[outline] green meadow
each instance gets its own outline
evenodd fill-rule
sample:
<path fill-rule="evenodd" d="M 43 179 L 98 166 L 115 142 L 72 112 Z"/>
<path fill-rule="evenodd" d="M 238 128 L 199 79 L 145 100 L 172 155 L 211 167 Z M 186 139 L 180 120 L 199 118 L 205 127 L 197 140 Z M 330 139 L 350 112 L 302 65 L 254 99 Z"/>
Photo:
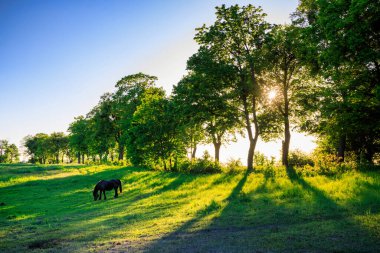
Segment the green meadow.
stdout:
<path fill-rule="evenodd" d="M 352 171 L 333 176 L 300 177 L 293 171 L 280 168 L 274 173 L 264 169 L 247 172 L 203 175 L 153 171 L 139 168 L 110 166 L 44 166 L 20 164 L 12 165 L 2 164 L 0 170 L 0 252 L 227 252 L 379 252 L 380 245 L 380 171 L 362 172 Z M 123 184 L 123 191 L 117 199 L 113 198 L 113 191 L 107 192 L 107 200 L 93 201 L 92 194 L 93 187 L 99 180 L 120 178 Z"/>

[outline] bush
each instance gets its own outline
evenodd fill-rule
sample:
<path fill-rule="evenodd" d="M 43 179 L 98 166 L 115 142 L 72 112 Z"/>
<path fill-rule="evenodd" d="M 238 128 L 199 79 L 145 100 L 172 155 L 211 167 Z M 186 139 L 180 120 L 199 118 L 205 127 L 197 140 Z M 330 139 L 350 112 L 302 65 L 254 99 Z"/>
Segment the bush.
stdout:
<path fill-rule="evenodd" d="M 263 154 L 259 152 L 256 152 L 254 155 L 254 166 L 260 166 L 265 165 L 266 161 L 268 160 L 266 156 Z"/>
<path fill-rule="evenodd" d="M 180 163 L 179 170 L 180 171 L 192 173 L 199 173 L 204 174 L 219 173 L 222 171 L 222 167 L 219 162 L 214 162 L 210 155 L 207 151 L 205 151 L 202 158 L 194 160 L 195 161 L 186 160 Z"/>
<path fill-rule="evenodd" d="M 266 156 L 263 154 L 259 152 L 255 152 L 254 159 L 254 166 L 273 166 L 275 163 L 275 157 L 271 157 L 270 159 Z"/>
<path fill-rule="evenodd" d="M 245 165 L 244 167 L 240 159 L 232 159 L 232 158 L 228 160 L 228 161 L 224 166 L 223 170 L 225 173 L 234 174 L 239 173 L 246 170 L 246 169 Z"/>
<path fill-rule="evenodd" d="M 307 165 L 314 166 L 314 162 L 311 156 L 299 150 L 294 150 L 289 153 L 289 165 L 292 166 L 302 167 Z"/>

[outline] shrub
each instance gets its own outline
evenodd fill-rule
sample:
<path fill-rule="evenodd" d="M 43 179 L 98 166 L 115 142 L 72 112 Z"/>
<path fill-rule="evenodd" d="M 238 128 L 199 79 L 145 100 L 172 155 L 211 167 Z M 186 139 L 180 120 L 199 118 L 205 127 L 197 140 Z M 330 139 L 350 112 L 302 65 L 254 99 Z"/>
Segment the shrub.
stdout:
<path fill-rule="evenodd" d="M 259 152 L 256 152 L 254 155 L 254 165 L 256 166 L 260 166 L 265 165 L 265 164 L 267 161 L 268 160 L 266 156 L 263 154 Z"/>
<path fill-rule="evenodd" d="M 218 162 L 213 161 L 213 160 L 210 155 L 207 151 L 205 151 L 202 158 L 192 161 L 186 160 L 180 163 L 179 170 L 184 172 L 195 173 L 209 174 L 214 173 L 218 173 L 222 171 L 222 167 L 220 163 Z"/>
<path fill-rule="evenodd" d="M 295 166 L 302 167 L 306 165 L 314 166 L 314 162 L 311 156 L 299 150 L 294 150 L 289 153 L 289 165 L 291 166 Z"/>
<path fill-rule="evenodd" d="M 270 159 L 262 153 L 258 152 L 256 152 L 254 156 L 254 166 L 271 166 L 275 165 L 276 161 L 274 156 L 270 157 Z"/>
<path fill-rule="evenodd" d="M 239 173 L 246 170 L 246 169 L 245 165 L 244 167 L 240 159 L 232 159 L 232 158 L 228 160 L 228 161 L 224 166 L 223 170 L 225 173 L 234 174 Z"/>

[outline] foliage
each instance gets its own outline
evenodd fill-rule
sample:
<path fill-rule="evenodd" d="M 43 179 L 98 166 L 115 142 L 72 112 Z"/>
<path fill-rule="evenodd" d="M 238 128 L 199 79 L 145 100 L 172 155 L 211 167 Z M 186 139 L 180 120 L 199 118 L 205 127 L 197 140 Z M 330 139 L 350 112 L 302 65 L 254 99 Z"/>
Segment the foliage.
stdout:
<path fill-rule="evenodd" d="M 274 161 L 267 161 L 259 154 L 255 156 L 256 145 L 260 136 L 265 141 L 282 138 L 282 163 L 286 166 L 305 166 L 313 161 L 296 151 L 289 154 L 291 128 L 315 134 L 322 140 L 320 149 L 326 150 L 326 159 L 319 159 L 320 168 L 328 167 L 330 156 L 337 156 L 336 162 L 353 161 L 348 155 L 356 158 L 355 164 L 362 166 L 373 163 L 380 154 L 380 99 L 379 28 L 380 7 L 373 1 L 368 0 L 352 1 L 302 0 L 293 16 L 293 23 L 289 25 L 273 25 L 265 21 L 265 14 L 261 8 L 250 5 L 217 6 L 215 21 L 196 29 L 195 40 L 200 46 L 198 51 L 187 60 L 187 73 L 175 86 L 171 95 L 167 97 L 162 90 L 156 87 L 157 77 L 141 73 L 124 76 L 116 83 L 114 92 L 104 94 L 97 105 L 84 117 L 77 117 L 70 126 L 68 138 L 61 133 L 46 134 L 42 133 L 25 137 L 25 145 L 32 162 L 46 163 L 73 162 L 76 156 L 78 163 L 117 163 L 122 163 L 126 157 L 132 164 L 170 170 L 177 170 L 188 149 L 196 166 L 206 166 L 205 171 L 213 171 L 212 164 L 206 159 L 195 161 L 197 145 L 204 143 L 213 143 L 215 151 L 214 160 L 219 162 L 219 151 L 222 144 L 231 141 L 245 128 L 249 142 L 247 161 L 248 171 L 252 171 L 255 159 L 255 166 L 274 166 Z M 276 95 L 269 100 L 268 93 L 276 91 Z M 202 171 L 201 167 L 187 170 Z M 1 151 L 2 161 L 5 153 Z"/>
<path fill-rule="evenodd" d="M 184 155 L 185 151 L 179 133 L 180 129 L 177 122 L 177 116 L 174 112 L 173 103 L 165 97 L 165 93 L 162 89 L 154 88 L 150 88 L 143 94 L 141 105 L 137 109 L 133 116 L 131 127 L 129 130 L 129 136 L 127 144 L 128 150 L 128 155 L 134 165 L 146 165 L 156 167 L 157 165 L 165 170 L 172 170 L 176 165 L 176 161 Z"/>
<path fill-rule="evenodd" d="M 24 144 L 30 157 L 30 162 L 43 164 L 48 163 L 57 163 L 61 162 L 60 155 L 62 156 L 62 162 L 65 155 L 71 155 L 68 151 L 68 145 L 69 141 L 67 136 L 64 135 L 64 133 L 53 133 L 49 135 L 43 133 L 39 133 L 34 136 L 27 136 L 24 140 Z"/>
<path fill-rule="evenodd" d="M 289 165 L 292 166 L 297 166 L 301 167 L 307 165 L 314 166 L 314 162 L 311 156 L 300 150 L 294 150 L 289 153 Z"/>
<path fill-rule="evenodd" d="M 304 52 L 305 64 L 311 65 L 322 78 L 322 82 L 315 84 L 310 94 L 305 100 L 310 110 L 315 112 L 306 125 L 312 128 L 312 131 L 319 133 L 322 137 L 327 135 L 334 146 L 338 157 L 343 161 L 346 151 L 354 151 L 358 157 L 362 155 L 371 163 L 375 154 L 379 152 L 380 127 L 379 120 L 380 102 L 378 94 L 378 89 L 380 81 L 379 54 L 380 42 L 378 27 L 380 12 L 379 5 L 374 1 L 365 0 L 361 1 L 309 1 L 301 1 L 295 16 L 295 23 L 304 28 L 302 38 L 305 42 Z"/>
<path fill-rule="evenodd" d="M 289 163 L 288 159 L 290 143 L 290 128 L 297 126 L 301 114 L 297 99 L 303 91 L 308 88 L 306 84 L 309 77 L 305 74 L 305 67 L 301 60 L 300 51 L 303 42 L 299 39 L 301 30 L 297 27 L 289 25 L 285 26 L 277 25 L 272 28 L 264 45 L 265 57 L 267 61 L 265 68 L 265 72 L 262 78 L 268 92 L 275 92 L 276 96 L 270 100 L 266 95 L 261 98 L 265 102 L 267 110 L 260 115 L 260 119 L 266 121 L 261 123 L 261 134 L 265 140 L 278 139 L 279 135 L 283 134 L 282 149 L 282 164 L 288 167 Z"/>
<path fill-rule="evenodd" d="M 215 149 L 214 159 L 219 162 L 219 151 L 222 144 L 235 139 L 235 132 L 241 128 L 238 110 L 230 91 L 231 82 L 233 82 L 233 73 L 230 67 L 217 61 L 217 56 L 211 51 L 204 47 L 201 47 L 196 54 L 190 57 L 187 64 L 187 69 L 191 72 L 183 78 L 174 88 L 173 93 L 173 101 L 178 109 L 178 113 L 183 119 L 181 122 L 186 126 L 196 130 L 199 125 L 203 131 L 195 135 L 201 137 L 203 132 L 204 139 L 203 142 L 213 144 Z"/>
<path fill-rule="evenodd" d="M 224 164 L 223 168 L 223 172 L 225 173 L 232 174 L 241 173 L 246 170 L 245 165 L 244 167 L 240 159 L 230 159 Z"/>
<path fill-rule="evenodd" d="M 6 140 L 0 140 L 0 163 L 13 163 L 18 162 L 19 158 L 19 152 L 17 146 L 14 144 L 8 144 L 10 143 Z"/>
<path fill-rule="evenodd" d="M 84 163 L 84 155 L 89 153 L 89 143 L 91 140 L 88 133 L 89 131 L 89 120 L 84 118 L 83 116 L 78 116 L 80 117 L 75 118 L 75 121 L 71 123 L 68 130 L 70 134 L 69 135 L 69 146 L 71 150 L 77 153 L 78 161 L 78 163 Z"/>
<path fill-rule="evenodd" d="M 260 166 L 264 165 L 267 166 L 271 166 L 275 164 L 275 158 L 273 157 L 269 158 L 262 153 L 258 152 L 257 151 L 254 157 L 254 165 L 256 166 Z"/>
<path fill-rule="evenodd" d="M 183 161 L 180 163 L 179 170 L 180 171 L 188 173 L 201 174 L 209 174 L 218 173 L 222 171 L 222 166 L 219 162 L 213 161 L 210 155 L 207 151 L 205 151 L 202 157 L 203 158 L 196 159 L 192 161 L 188 160 Z"/>
<path fill-rule="evenodd" d="M 214 52 L 217 52 L 219 60 L 230 66 L 236 71 L 237 81 L 230 84 L 230 92 L 234 95 L 236 100 L 239 104 L 242 120 L 246 129 L 250 144 L 247 161 L 248 169 L 253 169 L 253 157 L 260 130 L 257 116 L 261 89 L 257 78 L 264 65 L 262 48 L 267 36 L 267 32 L 270 26 L 263 18 L 267 15 L 263 13 L 261 8 L 250 5 L 240 7 L 236 5 L 229 7 L 224 6 L 216 7 L 216 18 L 215 23 L 208 27 L 205 25 L 197 30 L 198 32 L 195 37 L 196 41 L 202 46 L 207 48 Z M 254 133 L 252 128 L 253 123 Z"/>

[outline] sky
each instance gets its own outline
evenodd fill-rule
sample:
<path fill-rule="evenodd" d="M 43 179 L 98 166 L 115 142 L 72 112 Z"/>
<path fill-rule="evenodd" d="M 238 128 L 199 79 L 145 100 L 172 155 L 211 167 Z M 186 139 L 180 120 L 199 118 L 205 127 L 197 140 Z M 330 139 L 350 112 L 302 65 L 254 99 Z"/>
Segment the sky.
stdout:
<path fill-rule="evenodd" d="M 0 139 L 5 139 L 20 146 L 24 137 L 41 132 L 48 133 L 61 131 L 65 132 L 75 116 L 84 115 L 97 104 L 101 95 L 106 92 L 112 92 L 117 81 L 127 75 L 141 72 L 158 77 L 158 85 L 163 87 L 169 95 L 172 88 L 186 72 L 186 61 L 199 48 L 193 39 L 196 28 L 213 22 L 215 18 L 215 7 L 224 3 L 228 6 L 233 4 L 262 6 L 263 10 L 268 14 L 267 21 L 280 24 L 289 23 L 289 14 L 294 11 L 298 3 L 297 0 L 229 1 L 213 0 L 150 0 L 64 0 L 43 1 L 39 0 L 0 0 Z M 222 147 L 221 153 L 222 161 L 230 157 L 239 158 L 244 162 L 248 148 L 248 142 L 241 137 L 237 143 Z M 313 138 L 293 133 L 292 147 L 310 151 L 314 147 Z M 269 156 L 278 156 L 281 142 L 267 143 L 259 142 L 257 149 Z M 211 147 L 203 147 L 212 153 Z"/>

